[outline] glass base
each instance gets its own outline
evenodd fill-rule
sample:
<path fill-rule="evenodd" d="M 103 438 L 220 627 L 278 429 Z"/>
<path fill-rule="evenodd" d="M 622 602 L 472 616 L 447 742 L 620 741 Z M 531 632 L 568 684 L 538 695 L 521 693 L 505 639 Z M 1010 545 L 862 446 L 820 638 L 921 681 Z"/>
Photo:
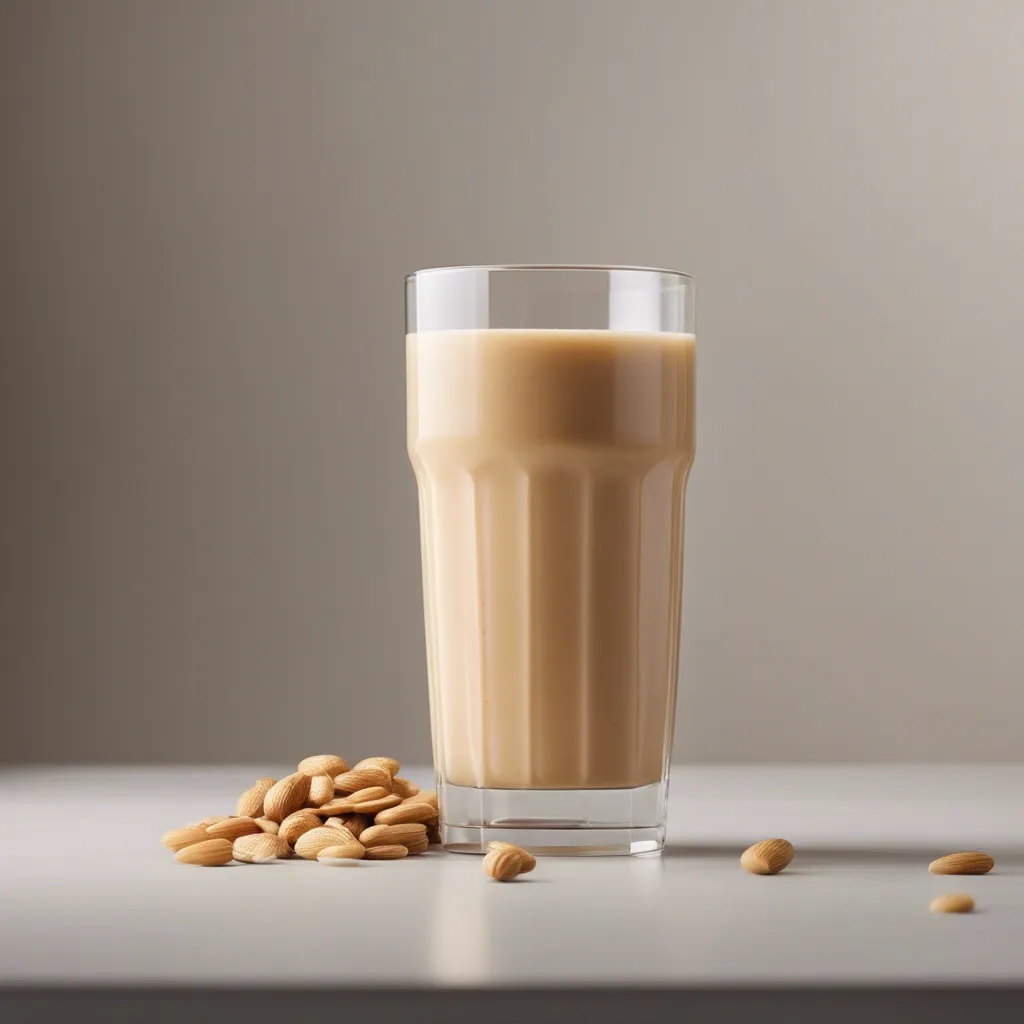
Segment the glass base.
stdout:
<path fill-rule="evenodd" d="M 450 852 L 486 854 L 488 842 L 499 840 L 513 843 L 538 856 L 584 856 L 658 853 L 664 848 L 667 784 L 663 782 L 636 788 L 618 789 L 525 790 L 473 788 L 442 783 L 437 787 L 442 818 L 440 828 L 443 847 Z"/>

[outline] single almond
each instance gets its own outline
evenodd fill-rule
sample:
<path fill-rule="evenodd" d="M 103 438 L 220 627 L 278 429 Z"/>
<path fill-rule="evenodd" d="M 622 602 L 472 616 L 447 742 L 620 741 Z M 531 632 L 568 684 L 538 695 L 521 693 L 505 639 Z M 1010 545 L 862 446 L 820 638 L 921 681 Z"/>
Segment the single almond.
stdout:
<path fill-rule="evenodd" d="M 307 775 L 311 777 L 324 774 L 333 777 L 349 770 L 348 765 L 344 758 L 331 754 L 319 754 L 304 758 L 297 766 L 297 771 Z"/>
<path fill-rule="evenodd" d="M 319 817 L 310 810 L 304 809 L 292 813 L 280 823 L 279 835 L 288 843 L 293 846 L 302 834 L 321 825 Z"/>
<path fill-rule="evenodd" d="M 220 866 L 228 863 L 233 859 L 232 842 L 223 838 L 211 838 L 185 847 L 176 852 L 175 859 L 180 863 L 201 866 Z"/>
<path fill-rule="evenodd" d="M 193 826 L 171 830 L 162 836 L 161 841 L 169 850 L 176 852 L 190 845 L 207 840 L 209 838 L 204 827 Z"/>
<path fill-rule="evenodd" d="M 962 893 L 944 894 L 937 897 L 930 903 L 929 908 L 932 913 L 966 913 L 972 911 L 975 906 L 974 899 L 968 894 Z"/>
<path fill-rule="evenodd" d="M 421 791 L 405 799 L 409 802 L 426 803 L 432 805 L 436 812 L 438 808 L 438 797 L 435 790 Z"/>
<path fill-rule="evenodd" d="M 263 777 L 239 796 L 236 806 L 236 815 L 257 818 L 262 816 L 265 794 L 275 785 L 276 780 L 270 777 Z"/>
<path fill-rule="evenodd" d="M 371 787 L 366 789 L 357 791 L 353 794 L 337 797 L 315 809 L 317 814 L 328 816 L 334 816 L 339 814 L 354 813 L 354 806 L 356 802 L 369 802 L 391 796 L 383 787 Z"/>
<path fill-rule="evenodd" d="M 280 822 L 304 805 L 309 795 L 311 778 L 300 771 L 283 778 L 268 790 L 264 800 L 263 815 L 269 819 Z"/>
<path fill-rule="evenodd" d="M 339 831 L 333 827 L 319 826 L 302 834 L 294 844 L 294 850 L 297 855 L 305 859 L 315 859 L 321 849 L 334 845 L 339 845 Z"/>
<path fill-rule="evenodd" d="M 994 866 L 994 860 L 989 854 L 979 851 L 968 851 L 944 856 L 931 862 L 928 869 L 930 873 L 948 875 L 982 875 L 990 871 Z"/>
<path fill-rule="evenodd" d="M 392 792 L 400 796 L 404 799 L 410 798 L 419 794 L 419 786 L 410 780 L 396 776 L 392 780 Z"/>
<path fill-rule="evenodd" d="M 233 858 L 241 862 L 260 864 L 286 858 L 291 855 L 291 850 L 287 842 L 279 835 L 259 832 L 255 834 L 240 837 L 235 840 L 233 846 Z"/>
<path fill-rule="evenodd" d="M 748 848 L 742 855 L 740 859 L 741 866 L 750 873 L 765 875 L 773 875 L 778 873 L 792 862 L 794 855 L 794 849 L 791 843 L 783 839 L 776 838 L 761 841 Z"/>
<path fill-rule="evenodd" d="M 342 824 L 351 832 L 354 837 L 358 840 L 364 830 L 372 825 L 372 820 L 368 815 L 353 813 L 342 814 L 341 820 Z"/>
<path fill-rule="evenodd" d="M 207 834 L 209 838 L 222 838 L 233 842 L 239 837 L 258 833 L 262 834 L 260 827 L 254 818 L 236 816 L 214 823 L 207 827 Z"/>
<path fill-rule="evenodd" d="M 384 845 L 403 845 L 426 837 L 426 826 L 419 823 L 392 824 L 378 824 L 365 829 L 358 840 L 367 848 Z"/>
<path fill-rule="evenodd" d="M 352 810 L 359 813 L 374 815 L 380 811 L 386 809 L 399 805 L 403 800 L 396 795 L 392 794 L 373 800 L 365 800 L 352 803 Z"/>
<path fill-rule="evenodd" d="M 339 817 L 333 817 L 324 822 L 324 827 L 330 827 L 334 829 L 337 834 L 336 842 L 340 844 L 354 842 L 358 842 L 356 836 L 347 828 Z"/>
<path fill-rule="evenodd" d="M 418 855 L 427 851 L 430 845 L 426 835 L 419 839 L 405 844 L 410 856 Z"/>
<path fill-rule="evenodd" d="M 371 860 L 381 860 L 400 859 L 408 856 L 409 851 L 405 846 L 399 845 L 384 845 L 365 850 L 365 858 Z"/>
<path fill-rule="evenodd" d="M 363 789 L 374 787 L 381 787 L 385 793 L 390 793 L 392 789 L 392 776 L 385 769 L 378 766 L 367 766 L 362 768 L 355 768 L 345 773 L 339 774 L 334 777 L 335 788 L 342 793 L 351 794 Z"/>
<path fill-rule="evenodd" d="M 322 848 L 316 855 L 316 859 L 321 862 L 340 860 L 358 860 L 363 858 L 366 852 L 362 845 L 354 841 L 349 843 L 342 843 Z"/>
<path fill-rule="evenodd" d="M 500 849 L 506 849 L 511 850 L 519 855 L 521 862 L 520 873 L 527 873 L 533 871 L 536 867 L 536 858 L 527 851 L 520 847 L 510 843 L 502 841 L 491 841 L 488 845 L 489 851 Z"/>
<path fill-rule="evenodd" d="M 497 881 L 504 882 L 513 880 L 522 870 L 522 860 L 518 853 L 513 849 L 503 847 L 490 850 L 483 859 L 482 869 L 485 874 Z"/>
<path fill-rule="evenodd" d="M 437 811 L 428 804 L 422 803 L 420 804 L 404 802 L 378 812 L 374 820 L 378 824 L 426 823 L 436 818 Z"/>
<path fill-rule="evenodd" d="M 261 831 L 265 833 L 277 835 L 280 830 L 280 824 L 264 817 L 257 817 L 255 820 Z"/>
<path fill-rule="evenodd" d="M 225 820 L 230 816 L 226 815 L 213 815 L 196 822 L 190 823 L 188 827 L 199 827 L 205 830 L 209 825 L 219 821 Z"/>
<path fill-rule="evenodd" d="M 328 775 L 312 776 L 310 787 L 310 792 L 306 802 L 312 807 L 318 807 L 333 799 L 334 795 L 334 785 L 333 778 Z"/>
<path fill-rule="evenodd" d="M 394 758 L 386 757 L 369 757 L 358 762 L 353 766 L 353 770 L 371 767 L 377 767 L 382 768 L 388 772 L 391 777 L 396 776 L 400 768 L 400 762 Z"/>

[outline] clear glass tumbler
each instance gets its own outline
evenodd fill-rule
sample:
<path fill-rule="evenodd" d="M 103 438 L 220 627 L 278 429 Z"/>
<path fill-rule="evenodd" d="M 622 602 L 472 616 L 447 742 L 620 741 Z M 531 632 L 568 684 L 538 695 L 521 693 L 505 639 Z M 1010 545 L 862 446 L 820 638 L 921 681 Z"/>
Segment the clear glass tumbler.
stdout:
<path fill-rule="evenodd" d="M 508 840 L 539 854 L 647 853 L 662 849 L 678 672 L 685 488 L 694 453 L 694 389 L 693 280 L 685 274 L 656 269 L 588 266 L 497 266 L 426 269 L 407 278 L 408 449 L 418 482 L 432 737 L 444 846 L 451 851 L 484 852 L 490 840 Z"/>

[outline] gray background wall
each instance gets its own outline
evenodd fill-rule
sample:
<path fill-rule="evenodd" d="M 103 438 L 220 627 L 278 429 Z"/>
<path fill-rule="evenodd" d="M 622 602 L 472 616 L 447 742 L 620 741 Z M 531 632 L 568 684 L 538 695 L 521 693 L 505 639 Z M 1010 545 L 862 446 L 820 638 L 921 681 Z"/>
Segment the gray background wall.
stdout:
<path fill-rule="evenodd" d="M 284 760 L 322 749 L 426 759 L 429 752 L 414 483 L 404 452 L 402 274 L 424 265 L 514 261 L 627 262 L 681 267 L 699 278 L 699 450 L 690 493 L 678 755 L 687 759 L 1011 759 L 1023 754 L 1024 484 L 1024 3 L 992 1 L 379 0 L 375 2 L 10 0 L 0 3 L 0 679 L 0 753 L 5 760 Z"/>

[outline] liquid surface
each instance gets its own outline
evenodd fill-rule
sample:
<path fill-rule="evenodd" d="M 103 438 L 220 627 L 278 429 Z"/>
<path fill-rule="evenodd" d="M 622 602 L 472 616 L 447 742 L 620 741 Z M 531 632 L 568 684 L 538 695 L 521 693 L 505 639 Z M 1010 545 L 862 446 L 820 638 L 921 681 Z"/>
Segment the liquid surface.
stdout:
<path fill-rule="evenodd" d="M 444 780 L 463 786 L 503 788 L 620 788 L 660 781 L 670 752 L 677 677 L 685 484 L 694 454 L 694 337 L 687 335 L 580 331 L 484 330 L 427 333 L 407 336 L 409 449 L 419 488 L 428 665 L 435 764 Z"/>

